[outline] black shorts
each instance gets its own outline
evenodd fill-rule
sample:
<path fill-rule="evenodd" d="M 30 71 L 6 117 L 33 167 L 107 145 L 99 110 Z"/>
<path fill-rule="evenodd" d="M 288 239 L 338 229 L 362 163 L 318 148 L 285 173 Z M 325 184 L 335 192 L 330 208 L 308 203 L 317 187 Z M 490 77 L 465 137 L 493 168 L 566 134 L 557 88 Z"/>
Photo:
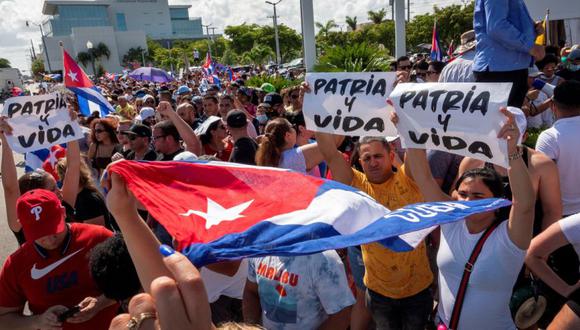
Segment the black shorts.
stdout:
<path fill-rule="evenodd" d="M 569 299 L 566 303 L 567 306 L 579 317 L 580 317 L 580 289 L 578 289 L 572 293 L 569 297 Z"/>

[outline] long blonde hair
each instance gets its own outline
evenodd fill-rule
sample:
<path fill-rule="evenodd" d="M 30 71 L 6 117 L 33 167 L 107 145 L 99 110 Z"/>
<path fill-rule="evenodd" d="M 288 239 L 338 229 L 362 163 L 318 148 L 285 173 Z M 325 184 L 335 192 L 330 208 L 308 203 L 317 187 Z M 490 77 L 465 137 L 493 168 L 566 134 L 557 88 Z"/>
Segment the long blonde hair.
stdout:
<path fill-rule="evenodd" d="M 88 189 L 92 191 L 99 192 L 93 179 L 89 168 L 82 158 L 80 164 L 80 169 L 79 186 L 84 189 Z M 67 161 L 65 157 L 59 159 L 56 165 L 56 171 L 61 181 L 64 177 L 67 169 Z"/>

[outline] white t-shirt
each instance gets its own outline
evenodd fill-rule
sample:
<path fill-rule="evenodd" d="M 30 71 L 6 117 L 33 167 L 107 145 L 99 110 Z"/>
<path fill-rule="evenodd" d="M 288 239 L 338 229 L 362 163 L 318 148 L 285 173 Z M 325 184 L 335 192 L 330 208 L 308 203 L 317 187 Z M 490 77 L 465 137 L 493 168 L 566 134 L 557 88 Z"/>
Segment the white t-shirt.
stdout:
<path fill-rule="evenodd" d="M 475 57 L 475 50 L 471 50 L 463 54 L 444 67 L 439 77 L 439 82 L 475 82 L 475 79 L 473 75 L 473 68 L 472 70 L 474 55 Z"/>
<path fill-rule="evenodd" d="M 281 168 L 289 169 L 293 170 L 297 172 L 306 173 L 306 163 L 305 158 L 300 148 L 291 148 L 282 152 L 280 161 L 279 166 Z"/>
<path fill-rule="evenodd" d="M 578 144 L 580 140 L 580 116 L 573 117 L 558 119 L 552 127 L 542 132 L 539 137 L 536 145 L 536 149 L 555 161 L 558 167 L 560 176 L 560 186 L 562 195 L 563 215 L 570 215 L 580 212 L 580 175 L 577 174 L 580 167 L 580 154 Z"/>
<path fill-rule="evenodd" d="M 572 244 L 578 256 L 580 257 L 580 213 L 578 213 L 563 219 L 558 222 L 560 225 L 562 231 L 569 243 Z"/>
<path fill-rule="evenodd" d="M 263 326 L 267 329 L 294 329 L 298 330 L 317 329 L 328 317 L 355 303 L 355 299 L 348 285 L 344 266 L 335 250 L 332 250 L 305 256 L 287 257 L 271 256 L 249 259 L 248 281 L 257 283 L 262 311 Z"/>
<path fill-rule="evenodd" d="M 514 284 L 523 265 L 526 251 L 519 248 L 509 238 L 507 228 L 508 221 L 503 221 L 492 233 L 486 241 L 480 254 L 474 265 L 465 296 L 463 305 L 457 329 L 484 330 L 516 329 L 512 319 L 509 304 Z M 440 301 L 438 312 L 441 318 L 448 326 L 465 266 L 477 242 L 484 233 L 470 234 L 464 221 L 441 225 L 441 240 L 437 258 L 437 262 L 439 269 L 439 279 Z"/>
<path fill-rule="evenodd" d="M 549 108 L 539 114 L 531 117 L 527 117 L 527 126 L 530 128 L 534 128 L 551 127 L 554 122 L 554 116 L 552 110 Z M 537 98 L 532 103 L 536 106 L 538 106 L 548 99 L 548 97 L 544 92 L 540 92 Z"/>
<path fill-rule="evenodd" d="M 215 272 L 203 266 L 200 271 L 208 297 L 209 302 L 212 303 L 218 300 L 222 295 L 241 300 L 243 297 L 243 293 L 246 281 L 248 268 L 248 263 L 246 259 L 241 261 L 238 270 L 235 275 L 231 277 L 226 275 Z"/>

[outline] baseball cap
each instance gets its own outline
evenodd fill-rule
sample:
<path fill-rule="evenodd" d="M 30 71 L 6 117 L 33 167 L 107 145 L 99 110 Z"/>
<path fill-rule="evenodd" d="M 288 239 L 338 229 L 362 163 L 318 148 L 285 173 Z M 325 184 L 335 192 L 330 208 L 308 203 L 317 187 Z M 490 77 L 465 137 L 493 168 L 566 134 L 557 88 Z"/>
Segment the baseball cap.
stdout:
<path fill-rule="evenodd" d="M 251 90 L 248 88 L 244 86 L 240 86 L 242 87 L 239 87 L 238 91 L 236 92 L 241 93 L 249 97 L 251 97 Z"/>
<path fill-rule="evenodd" d="M 237 109 L 233 109 L 228 112 L 226 118 L 226 122 L 228 127 L 237 128 L 242 128 L 246 126 L 247 124 L 247 117 L 244 111 Z"/>
<path fill-rule="evenodd" d="M 146 94 L 147 93 L 143 90 L 140 90 L 136 92 L 135 91 L 134 96 L 137 98 L 143 98 Z"/>
<path fill-rule="evenodd" d="M 571 51 L 567 57 L 568 61 L 580 60 L 580 49 L 575 49 Z"/>
<path fill-rule="evenodd" d="M 122 132 L 122 133 L 134 135 L 141 137 L 149 137 L 149 139 L 152 135 L 152 131 L 148 126 L 141 124 L 135 124 L 131 126 L 129 130 L 123 131 Z"/>
<path fill-rule="evenodd" d="M 283 102 L 283 100 L 279 93 L 268 93 L 264 98 L 263 102 L 269 104 L 272 106 L 278 104 L 282 104 Z"/>
<path fill-rule="evenodd" d="M 17 210 L 17 217 L 22 226 L 27 241 L 34 241 L 45 236 L 57 234 L 65 230 L 65 210 L 56 194 L 48 190 L 42 189 L 34 189 L 23 194 L 19 197 L 16 204 Z"/>
<path fill-rule="evenodd" d="M 183 85 L 178 88 L 176 94 L 179 95 L 190 93 L 193 91 L 187 86 Z"/>
<path fill-rule="evenodd" d="M 139 113 L 140 114 L 135 117 L 136 120 L 142 121 L 151 117 L 154 117 L 155 115 L 155 111 L 153 108 L 149 107 L 142 107 Z"/>
<path fill-rule="evenodd" d="M 202 135 L 206 134 L 208 131 L 210 126 L 214 123 L 221 120 L 221 118 L 216 116 L 210 116 L 195 130 L 195 134 L 199 136 Z"/>
<path fill-rule="evenodd" d="M 184 151 L 174 156 L 173 160 L 178 161 L 193 161 L 198 159 L 198 157 L 193 153 L 188 151 Z"/>
<path fill-rule="evenodd" d="M 276 89 L 272 84 L 268 83 L 263 83 L 260 87 L 261 90 L 267 93 L 275 93 L 276 91 Z"/>

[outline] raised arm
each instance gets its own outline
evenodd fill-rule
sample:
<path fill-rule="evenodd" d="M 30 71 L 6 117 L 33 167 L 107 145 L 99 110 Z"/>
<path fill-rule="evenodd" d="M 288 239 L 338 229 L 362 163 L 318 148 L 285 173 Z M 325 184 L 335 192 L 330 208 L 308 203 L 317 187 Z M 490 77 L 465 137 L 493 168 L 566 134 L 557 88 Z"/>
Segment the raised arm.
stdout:
<path fill-rule="evenodd" d="M 5 134 L 11 134 L 11 129 L 3 116 L 0 120 L 0 138 L 2 146 L 2 158 L 1 169 L 6 211 L 6 218 L 10 229 L 14 232 L 19 232 L 22 228 L 17 219 L 16 208 L 16 201 L 20 196 L 20 192 L 18 182 L 16 166 L 15 165 L 12 150 L 7 142 Z"/>
<path fill-rule="evenodd" d="M 534 212 L 535 196 L 530 177 L 527 168 L 517 147 L 517 141 L 520 134 L 514 119 L 514 115 L 505 108 L 501 108 L 501 112 L 509 119 L 500 131 L 499 137 L 507 140 L 509 160 L 508 176 L 512 193 L 512 205 L 509 218 L 508 227 L 508 233 L 511 240 L 521 249 L 527 249 L 531 241 L 532 235 Z"/>
<path fill-rule="evenodd" d="M 171 105 L 168 101 L 163 101 L 158 105 L 157 110 L 161 115 L 165 115 L 175 126 L 179 134 L 183 140 L 186 146 L 186 150 L 191 152 L 197 155 L 201 155 L 202 151 L 201 142 L 195 134 L 193 129 L 173 110 Z"/>
<path fill-rule="evenodd" d="M 433 177 L 427 160 L 426 151 L 427 150 L 421 149 L 408 148 L 406 152 L 406 158 L 405 165 L 421 192 L 425 200 L 429 202 L 438 201 L 446 201 L 451 200 L 451 197 L 443 192 L 437 182 Z"/>
<path fill-rule="evenodd" d="M 335 138 L 332 134 L 317 132 L 316 137 L 318 148 L 332 173 L 332 179 L 341 183 L 349 185 L 352 183 L 353 177 L 353 173 L 350 166 L 336 147 L 336 142 Z"/>

